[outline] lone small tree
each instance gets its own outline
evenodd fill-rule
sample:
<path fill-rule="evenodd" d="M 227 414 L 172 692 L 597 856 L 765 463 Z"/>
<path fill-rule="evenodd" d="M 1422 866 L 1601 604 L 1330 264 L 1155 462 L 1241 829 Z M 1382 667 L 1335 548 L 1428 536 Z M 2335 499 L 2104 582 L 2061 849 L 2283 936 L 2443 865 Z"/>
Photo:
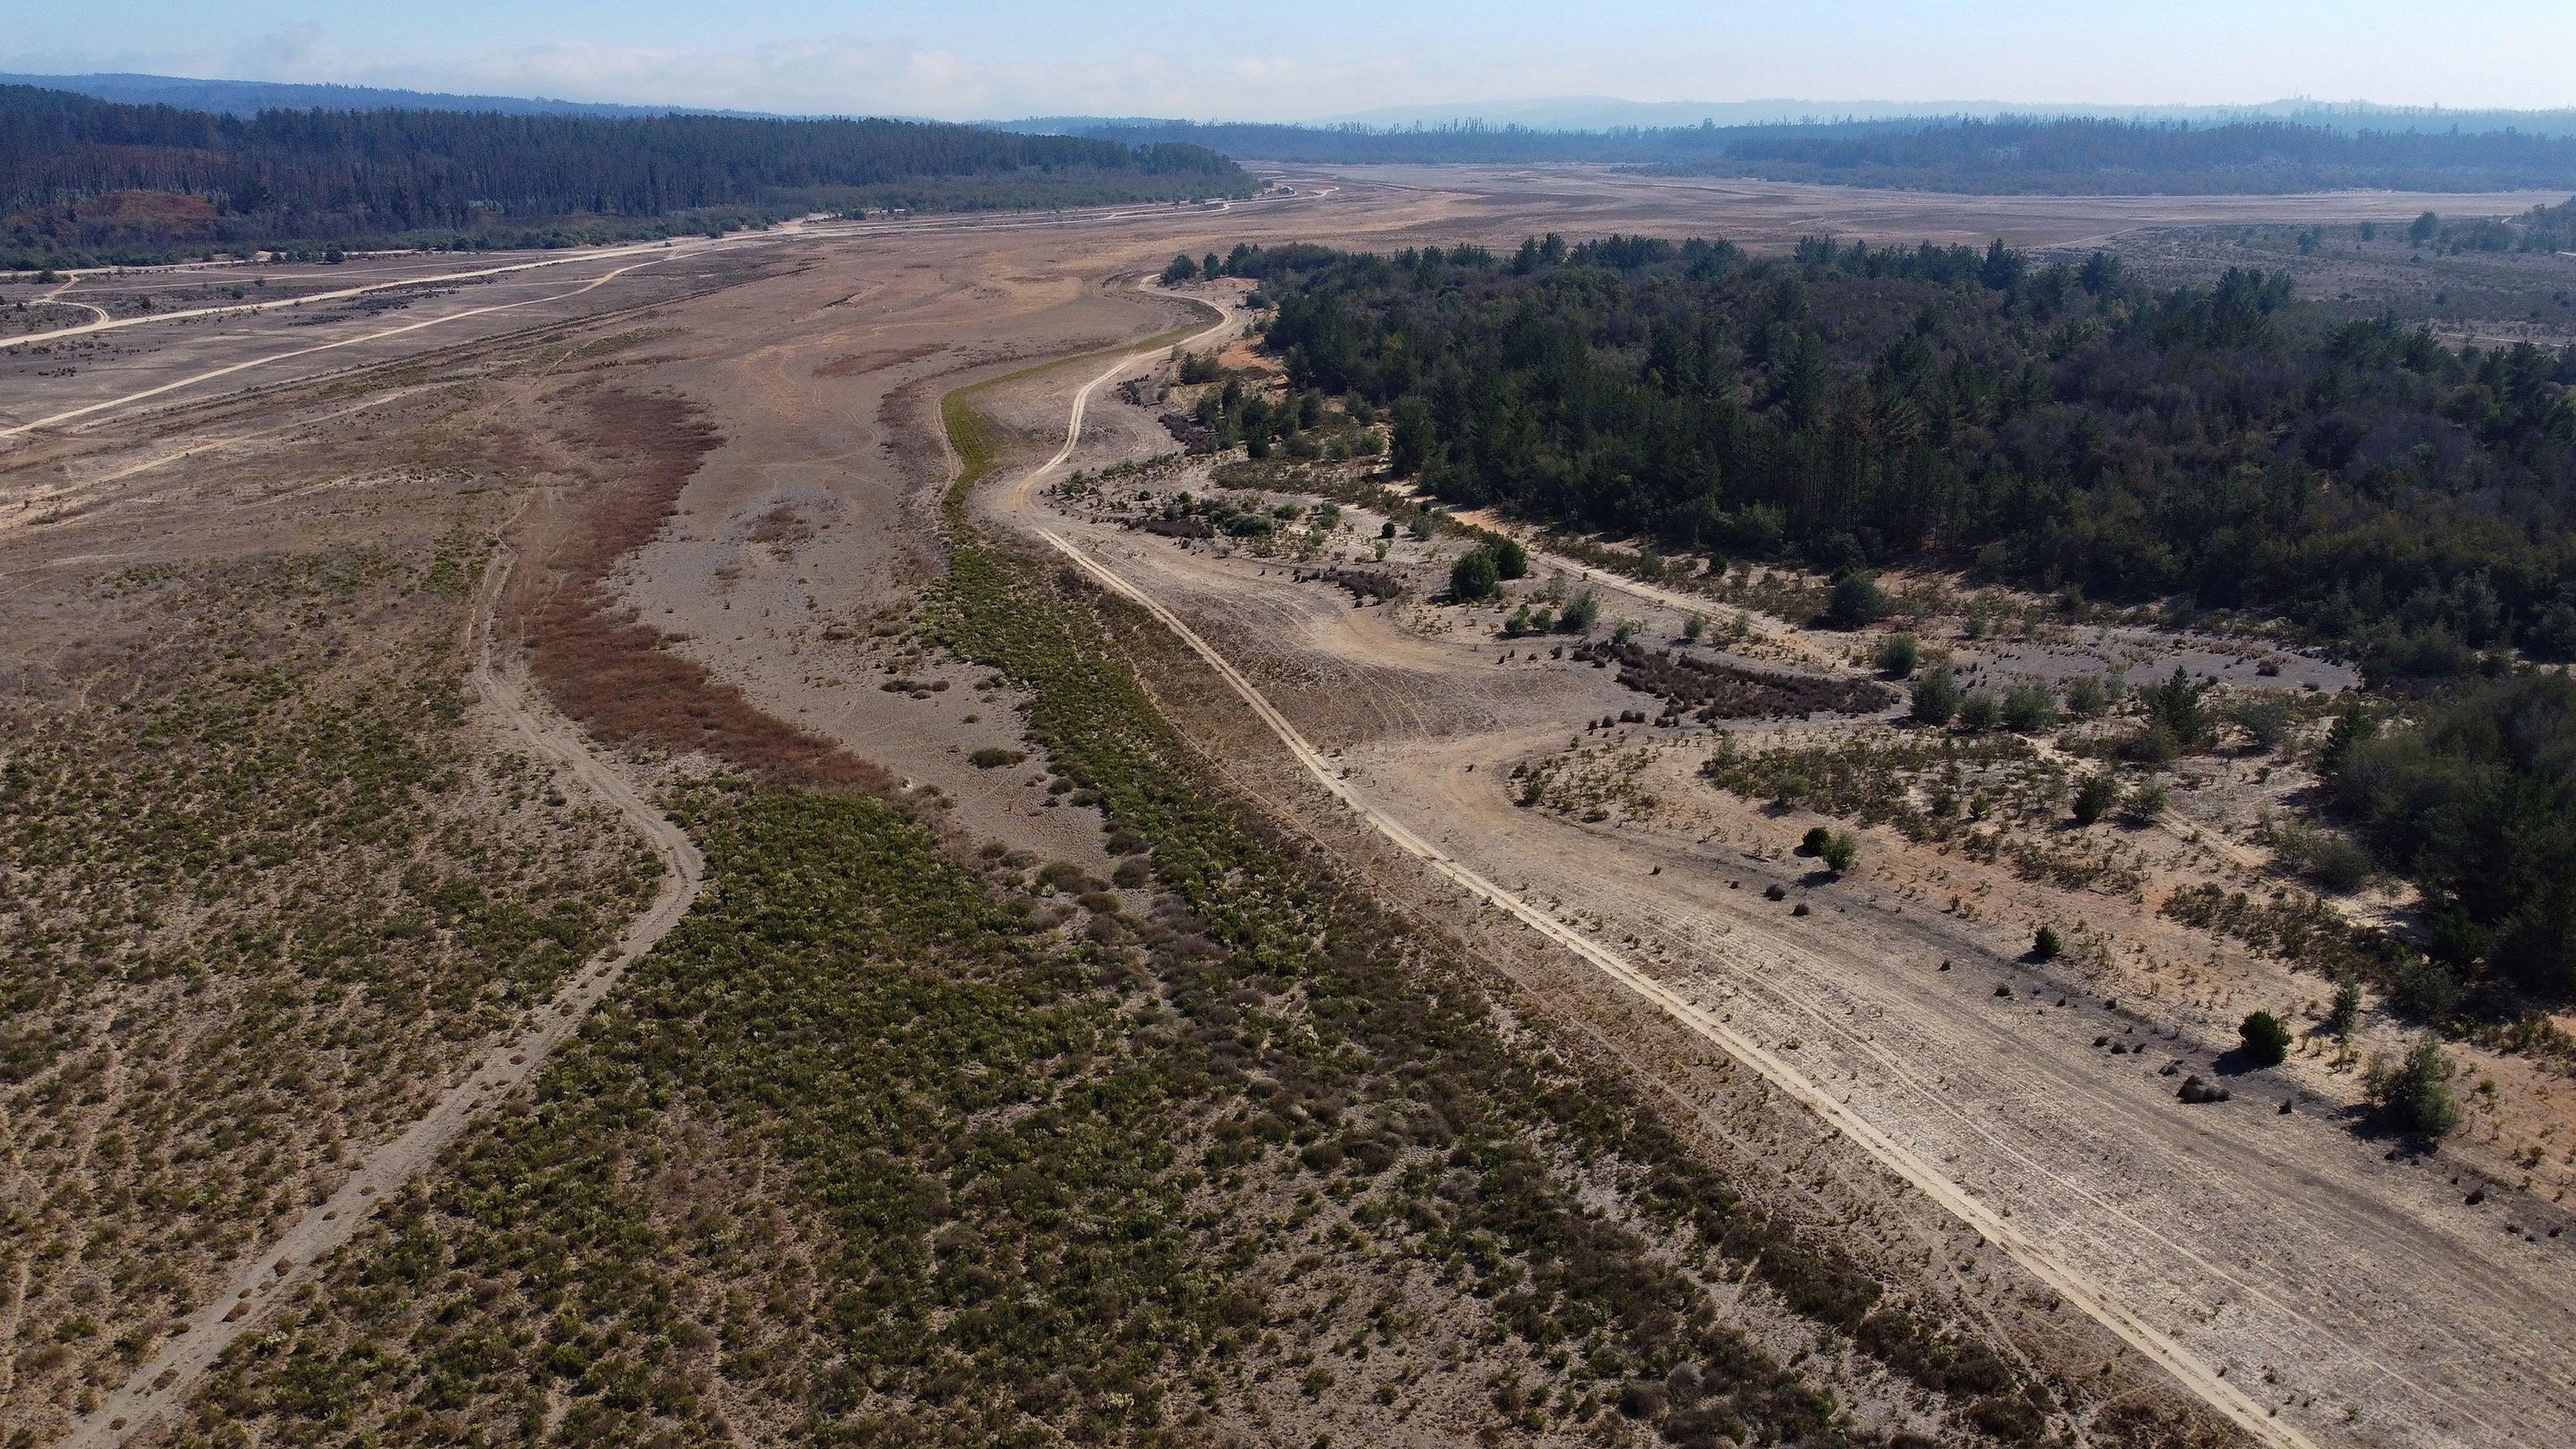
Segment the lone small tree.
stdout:
<path fill-rule="evenodd" d="M 2062 941 L 2052 927 L 2043 924 L 2035 931 L 2031 952 L 2033 958 L 2040 961 L 2052 960 L 2062 953 Z"/>
<path fill-rule="evenodd" d="M 1177 254 L 1161 273 L 1161 280 L 1165 285 L 1169 285 L 1197 280 L 1200 274 L 1199 264 L 1185 254 Z"/>
<path fill-rule="evenodd" d="M 1857 863 L 1858 842 L 1853 832 L 1837 831 L 1829 834 L 1818 853 L 1830 871 L 1838 876 L 1847 872 Z"/>
<path fill-rule="evenodd" d="M 2107 704 L 2107 693 L 2101 678 L 2085 674 L 2068 683 L 2065 696 L 2067 710 L 2080 718 L 2089 718 L 2101 712 Z"/>
<path fill-rule="evenodd" d="M 2348 975 L 2339 981 L 2329 1009 L 2327 1020 L 2328 1029 L 2338 1040 L 2348 1038 L 2358 1025 L 2363 1002 L 2361 987 L 2357 979 Z"/>
<path fill-rule="evenodd" d="M 2057 720 L 2057 708 L 2047 688 L 2037 683 L 2023 682 L 2007 688 L 2002 705 L 2003 721 L 2010 730 L 2023 733 L 2036 731 L 2055 724 Z"/>
<path fill-rule="evenodd" d="M 2080 825 L 2090 825 L 2099 821 L 2108 813 L 2119 797 L 2120 788 L 2115 778 L 2107 772 L 2089 775 L 2077 790 L 2072 809 L 2074 821 Z"/>
<path fill-rule="evenodd" d="M 2129 794 L 2122 807 L 2123 818 L 2131 824 L 2142 827 L 2152 824 L 2163 815 L 2168 805 L 2169 793 L 2160 783 L 2148 782 L 2140 785 Z"/>
<path fill-rule="evenodd" d="M 1911 716 L 1918 723 L 1934 726 L 1945 726 L 1959 710 L 1962 692 L 1954 675 L 1946 668 L 1931 670 L 1915 683 L 1912 693 Z"/>
<path fill-rule="evenodd" d="M 2418 1038 L 2402 1061 L 2394 1065 L 2374 1059 L 2365 1077 L 2365 1095 L 2391 1127 L 2430 1139 L 2439 1139 L 2457 1126 L 2458 1112 L 2446 1082 L 2452 1068 L 2434 1036 L 2428 1032 Z"/>
<path fill-rule="evenodd" d="M 2268 1011 L 2257 1010 L 2247 1015 L 2239 1026 L 2242 1049 L 2248 1060 L 2259 1066 L 2274 1066 L 2285 1060 L 2291 1040 L 2289 1029 Z"/>
<path fill-rule="evenodd" d="M 1974 733 L 1981 733 L 1995 728 L 2002 718 L 2001 704 L 1992 692 L 1980 689 L 1968 692 L 1961 698 L 1957 712 L 1958 724 L 1964 730 Z"/>
<path fill-rule="evenodd" d="M 1450 577 L 1451 595 L 1458 603 L 1473 603 L 1492 597 L 1499 591 L 1500 576 L 1492 556 L 1481 547 L 1465 553 L 1454 563 Z"/>
<path fill-rule="evenodd" d="M 1910 678 L 1919 664 L 1920 646 L 1917 637 L 1910 633 L 1900 633 L 1890 637 L 1881 643 L 1876 652 L 1876 663 L 1881 672 L 1893 679 Z"/>
<path fill-rule="evenodd" d="M 1854 569 L 1842 575 L 1832 583 L 1828 609 L 1828 620 L 1841 629 L 1857 628 L 1885 617 L 1890 607 L 1885 593 L 1873 575 L 1864 570 Z"/>
<path fill-rule="evenodd" d="M 1560 632 L 1572 634 L 1588 634 L 1598 621 L 1600 610 L 1598 596 L 1594 591 L 1587 589 L 1566 605 L 1556 624 Z"/>
<path fill-rule="evenodd" d="M 1850 870 L 1857 860 L 1858 842 L 1854 833 L 1839 831 L 1820 825 L 1809 829 L 1803 838 L 1802 849 L 1822 862 L 1831 873 L 1840 875 Z"/>
<path fill-rule="evenodd" d="M 2147 688 L 2141 694 L 2151 726 L 2163 726 L 2183 752 L 2195 751 L 2207 742 L 2208 715 L 2203 702 L 2203 687 L 2178 663 L 2171 675 L 2165 682 Z"/>

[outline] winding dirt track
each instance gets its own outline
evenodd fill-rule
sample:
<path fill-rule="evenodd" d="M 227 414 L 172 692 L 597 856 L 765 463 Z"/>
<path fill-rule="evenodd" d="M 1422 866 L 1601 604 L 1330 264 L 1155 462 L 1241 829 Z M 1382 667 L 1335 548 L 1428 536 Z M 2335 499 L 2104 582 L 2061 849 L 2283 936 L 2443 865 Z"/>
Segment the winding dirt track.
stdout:
<path fill-rule="evenodd" d="M 668 249 L 659 241 L 614 249 L 585 251 L 527 262 L 444 273 L 435 273 L 263 301 L 193 308 L 119 319 L 96 307 L 97 321 L 28 334 L 8 341 L 11 346 L 52 342 L 103 332 L 210 317 L 241 316 L 351 298 L 399 288 L 437 286 L 610 257 L 648 252 L 665 253 Z"/>
<path fill-rule="evenodd" d="M 256 356 L 162 383 L 138 391 L 0 429 L 0 439 L 10 438 L 102 413 L 119 411 L 151 398 L 263 366 L 412 333 L 437 326 L 583 295 L 629 272 L 670 259 L 666 253 L 617 268 L 564 291 L 450 313 L 324 343 Z M 345 295 L 378 289 L 358 288 Z M 408 282 L 384 285 L 416 285 Z"/>
<path fill-rule="evenodd" d="M 374 1206 L 418 1174 L 482 1112 L 532 1081 L 554 1049 L 569 1037 L 635 962 L 683 918 L 703 883 L 704 859 L 682 831 L 648 802 L 565 721 L 533 704 L 520 683 L 495 664 L 490 636 L 493 609 L 513 556 L 504 548 L 491 559 L 480 586 L 471 627 L 472 685 L 484 707 L 521 745 L 550 760 L 618 811 L 669 868 L 651 907 L 631 921 L 607 956 L 571 978 L 519 1034 L 498 1041 L 404 1133 L 370 1153 L 338 1191 L 295 1221 L 282 1236 L 237 1260 L 223 1288 L 57 1445 L 62 1449 L 106 1449 L 126 1441 L 187 1396 L 228 1346 L 253 1329 L 331 1254 L 354 1238 Z"/>
<path fill-rule="evenodd" d="M 1721 1018 L 1663 984 L 1649 972 L 1461 863 L 1354 791 L 1336 765 L 1313 746 L 1258 688 L 1172 609 L 1033 516 L 1036 489 L 1066 463 L 1078 444 L 1087 403 L 1096 391 L 1136 364 L 1131 353 L 1084 383 L 1072 398 L 1064 443 L 1054 455 L 1017 479 L 999 499 L 1000 511 L 1052 547 L 1103 588 L 1138 605 L 1179 638 L 1241 698 L 1318 783 L 1391 843 L 1479 899 L 1490 903 L 1640 996 L 1799 1101 L 1876 1160 L 1937 1203 L 2261 1443 L 2285 1449 L 2315 1449 L 2312 1440 L 2268 1413 L 2217 1371 L 2123 1305 L 2106 1286 L 2065 1264 L 1925 1158 Z M 1196 345 L 1235 323 L 1230 316 L 1189 340 Z"/>

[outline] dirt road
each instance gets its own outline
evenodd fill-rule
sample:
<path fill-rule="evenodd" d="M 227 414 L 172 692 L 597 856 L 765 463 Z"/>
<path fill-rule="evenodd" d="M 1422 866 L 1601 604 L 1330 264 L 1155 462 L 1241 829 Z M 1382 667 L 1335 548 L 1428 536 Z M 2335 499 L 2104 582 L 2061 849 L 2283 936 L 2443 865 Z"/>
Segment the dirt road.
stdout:
<path fill-rule="evenodd" d="M 473 616 L 472 688 L 490 719 L 520 747 L 541 755 L 618 812 L 661 859 L 668 873 L 650 907 L 628 924 L 610 952 L 566 983 L 517 1035 L 498 1041 L 412 1127 L 366 1156 L 339 1190 L 304 1213 L 278 1238 L 239 1258 L 224 1287 L 59 1443 L 65 1449 L 106 1449 L 138 1434 L 164 1410 L 181 1403 L 229 1345 L 254 1329 L 334 1252 L 356 1236 L 374 1207 L 414 1178 L 481 1113 L 525 1087 L 634 963 L 681 920 L 702 886 L 704 859 L 682 831 L 648 802 L 563 719 L 531 700 L 522 683 L 494 658 L 490 636 L 493 607 L 512 560 L 506 549 L 496 553 L 485 571 Z"/>
<path fill-rule="evenodd" d="M 2326 1109 L 2277 1114 L 2268 1099 L 2203 1110 L 2179 1107 L 2155 1057 L 2206 1071 L 2232 1039 L 2233 1017 L 2213 1008 L 2088 1001 L 2081 972 L 2050 973 L 2014 959 L 2028 924 L 1973 925 L 1901 892 L 1856 884 L 1814 896 L 1820 915 L 1796 919 L 1737 884 L 1802 886 L 1795 861 L 1759 862 L 1685 832 L 1596 824 L 1514 807 L 1507 766 L 1620 704 L 1617 689 L 1588 672 L 1511 677 L 1483 633 L 1427 639 L 1289 571 L 1135 534 L 1053 506 L 1038 490 L 1069 463 L 1107 460 L 1067 448 L 994 494 L 992 515 L 1040 540 L 1164 624 L 1248 707 L 1325 795 L 1492 914 L 1545 938 L 1745 1063 L 2263 1443 L 2550 1444 L 2576 1411 L 2561 1365 L 2571 1275 L 2567 1255 L 2522 1219 L 2547 1203 L 2465 1212 L 2437 1166 L 2393 1160 Z M 2083 920 L 2084 897 L 2031 891 L 2015 907 Z M 1695 601 L 1603 576 L 1598 585 L 1674 609 Z M 1081 420 L 1116 370 L 1088 380 L 1073 401 Z M 2125 1032 L 2141 1056 L 2106 1057 L 2101 1041 Z M 1308 721 L 1328 722 L 1334 745 L 1314 744 Z M 1541 554 L 1539 572 L 1589 573 Z M 1749 807 L 1734 829 L 1760 831 Z"/>
<path fill-rule="evenodd" d="M 1137 604 L 1168 628 L 1229 685 L 1319 784 L 1400 849 L 1627 987 L 1790 1094 L 1884 1165 L 1937 1202 L 2261 1442 L 2287 1449 L 2313 1449 L 2306 1436 L 2265 1413 L 2216 1370 L 2124 1307 L 2110 1289 L 2068 1265 L 2015 1228 L 1997 1208 L 1982 1201 L 1891 1134 L 1857 1113 L 1784 1059 L 1612 950 L 1488 879 L 1364 797 L 1245 676 L 1175 611 L 1034 515 L 1036 489 L 1056 476 L 1076 447 L 1090 396 L 1135 364 L 1122 359 L 1082 385 L 1071 401 L 1066 441 L 1054 456 L 1009 484 L 1002 508 L 1101 586 Z M 1191 340 L 1195 345 L 1234 324 L 1228 318 Z"/>
<path fill-rule="evenodd" d="M 1694 1038 L 1723 1046 L 1891 1167 L 2018 1258 L 2149 1357 L 2265 1422 L 2272 1443 L 2552 1443 L 2576 1413 L 2564 1366 L 2571 1279 L 2556 1246 L 2507 1237 L 2495 1206 L 2467 1213 L 2437 1165 L 2388 1164 L 2323 1111 L 2273 1118 L 2269 1101 L 2183 1114 L 2144 1059 L 2112 1073 L 2084 1042 L 2133 1026 L 2173 1055 L 2207 1052 L 2207 1020 L 2035 1003 L 1998 933 L 1859 882 L 1793 927 L 1757 898 L 1782 868 L 1685 835 L 1598 827 L 1513 807 L 1499 768 L 1622 703 L 1604 675 L 1497 671 L 1485 636 L 1417 636 L 1333 593 L 1050 513 L 1031 499 L 1029 519 L 1159 607 L 1231 672 L 1225 687 L 1263 715 L 1262 772 L 1286 749 L 1347 837 L 1356 819 L 1470 898 L 1494 935 L 1551 943 L 1550 967 L 1589 990 L 1612 980 Z M 622 602 L 762 708 L 953 794 L 961 827 L 1066 859 L 1099 847 L 1096 816 L 1048 806 L 1035 772 L 972 768 L 977 745 L 1021 746 L 1009 708 L 964 673 L 927 698 L 877 688 L 894 645 L 870 643 L 937 563 L 921 526 L 938 459 L 921 451 L 938 388 L 1159 332 L 1170 324 L 1098 280 L 1241 241 L 1393 246 L 1608 228 L 1782 242 L 1833 196 L 1616 191 L 1611 178 L 1451 174 L 1326 178 L 1297 201 L 1224 210 L 1140 209 L 1081 228 L 1028 217 L 744 244 L 776 267 L 698 283 L 649 266 L 567 303 L 530 297 L 509 326 L 567 328 L 557 351 L 590 382 L 681 395 L 722 433 L 666 528 L 619 579 Z M 104 561 L 274 506 L 235 451 L 208 447 L 205 422 L 268 425 L 269 393 L 200 413 L 192 402 L 239 379 L 211 373 L 290 346 L 352 340 L 248 375 L 349 387 L 352 410 L 415 385 L 409 373 L 359 371 L 476 344 L 490 317 L 409 333 L 353 311 L 297 334 L 259 331 L 284 315 L 107 333 L 67 379 L 18 362 L 5 422 L 111 402 L 59 432 L 20 434 L 0 459 L 22 546 Z M 262 1304 L 355 1227 L 352 1210 L 323 1205 L 262 1254 L 73 1441 L 103 1444 L 163 1403 L 215 1352 L 233 1304 Z M 1003 406 L 1002 425 L 1065 467 L 1171 447 L 1152 415 L 1099 397 L 1116 373 L 1083 369 Z M 2148 223 L 2118 206 L 2070 206 L 2033 223 L 2032 241 Z M 453 1119 L 525 1075 L 502 1054 L 440 1102 Z M 447 1139 L 433 1118 L 381 1157 L 393 1183 Z M 605 305 L 635 318 L 615 350 L 570 329 Z M 586 975 L 537 1047 L 556 1041 L 607 983 Z M 476 684 L 515 732 L 512 684 L 486 666 Z M 162 452 L 142 460 L 109 452 L 110 418 Z M 561 294 L 567 274 L 541 270 L 485 284 Z M 239 506 L 177 512 L 210 479 Z M 1907 198 L 1863 197 L 1850 204 L 1891 229 L 1921 218 L 1868 211 Z M 420 303 L 424 310 L 521 302 L 515 293 Z M 1988 224 L 1959 201 L 1941 201 L 1959 232 Z M 330 425 L 376 446 L 360 414 Z M 1677 606 L 1607 577 L 1644 608 Z M 2009 1008 L 1986 994 L 2001 979 L 2018 983 Z"/>

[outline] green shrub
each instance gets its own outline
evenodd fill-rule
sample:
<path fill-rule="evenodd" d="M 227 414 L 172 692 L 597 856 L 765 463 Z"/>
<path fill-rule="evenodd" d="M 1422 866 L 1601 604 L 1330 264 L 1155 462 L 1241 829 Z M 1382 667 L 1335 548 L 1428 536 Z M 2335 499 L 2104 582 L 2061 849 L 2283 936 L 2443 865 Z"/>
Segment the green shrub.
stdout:
<path fill-rule="evenodd" d="M 2429 1031 L 2418 1038 L 2401 1061 L 2393 1065 L 2375 1057 L 2365 1075 L 2365 1096 L 2391 1129 L 2437 1140 L 2457 1127 L 2458 1112 L 2446 1082 L 2453 1069 L 2435 1037 Z"/>
<path fill-rule="evenodd" d="M 2259 1066 L 2277 1065 L 2286 1059 L 2291 1040 L 2290 1030 L 2269 1012 L 2258 1010 L 2247 1015 L 2240 1024 L 2241 1049 L 2248 1060 Z"/>
<path fill-rule="evenodd" d="M 2361 888 L 2376 871 L 2376 863 L 2366 849 L 2342 835 L 2295 825 L 2276 829 L 2273 843 L 2281 861 L 2314 881 L 2321 888 L 2333 894 L 2344 894 Z"/>
<path fill-rule="evenodd" d="M 1996 696 L 1988 690 L 1975 690 L 1964 694 L 1959 703 L 1957 719 L 1959 727 L 1970 732 L 1981 733 L 1995 728 L 2002 718 L 2002 708 Z"/>
<path fill-rule="evenodd" d="M 1817 852 L 1831 872 L 1838 875 L 1848 872 L 1857 862 L 1858 844 L 1856 836 L 1848 831 L 1836 831 L 1829 834 Z"/>
<path fill-rule="evenodd" d="M 2108 695 L 2101 677 L 2086 675 L 2068 682 L 2065 693 L 2065 704 L 2068 712 L 2079 718 L 2090 718 L 2101 713 L 2106 706 Z"/>
<path fill-rule="evenodd" d="M 2090 825 L 2103 819 L 2120 797 L 2120 786 L 2114 777 L 2107 773 L 2097 773 L 2087 777 L 2077 790 L 2073 805 L 2073 817 L 2078 825 Z"/>
<path fill-rule="evenodd" d="M 2160 818 L 2168 807 L 2169 795 L 2166 786 L 2155 782 L 2145 782 L 2131 790 L 2123 802 L 2121 812 L 2124 820 L 2133 825 L 2140 826 L 2150 825 Z"/>
<path fill-rule="evenodd" d="M 2390 972 L 2387 984 L 2392 1005 L 2410 1015 L 2435 1020 L 2446 1019 L 2457 1009 L 2465 992 L 2458 972 L 2447 962 L 2408 952 Z"/>
<path fill-rule="evenodd" d="M 2146 688 L 2141 695 L 2151 726 L 2160 727 L 2173 740 L 2178 753 L 2187 753 L 2201 748 L 2207 741 L 2209 725 L 2203 698 L 2206 686 L 2193 680 L 2185 668 L 2178 664 L 2167 681 Z"/>
<path fill-rule="evenodd" d="M 2158 767 L 2172 764 L 2183 752 L 2180 742 L 2164 724 L 2151 722 L 2121 741 L 2117 748 L 2120 758 L 2135 763 Z"/>
<path fill-rule="evenodd" d="M 2026 733 L 2040 730 L 2057 722 L 2057 708 L 2049 692 L 2043 685 L 2025 682 L 2012 685 L 2004 696 L 2002 710 L 2004 724 L 2013 731 Z"/>
<path fill-rule="evenodd" d="M 1890 678 L 1903 679 L 1911 677 L 1919 663 L 1920 647 L 1918 639 L 1911 633 L 1901 633 L 1890 637 L 1882 642 L 1876 651 L 1875 660 L 1878 669 Z"/>
<path fill-rule="evenodd" d="M 1587 588 L 1566 606 L 1557 623 L 1558 631 L 1571 634 L 1588 634 L 1597 624 L 1601 612 L 1597 593 Z"/>
<path fill-rule="evenodd" d="M 1913 685 L 1910 715 L 1918 723 L 1935 727 L 1947 725 L 1960 709 L 1962 692 L 1953 673 L 1946 668 L 1938 668 L 1926 674 Z"/>
<path fill-rule="evenodd" d="M 2030 954 L 2035 959 L 2041 961 L 2052 960 L 2061 954 L 2063 948 L 2060 938 L 2051 926 L 2041 925 L 2035 932 Z"/>
<path fill-rule="evenodd" d="M 2272 691 L 2237 699 L 2229 704 L 2225 713 L 2229 721 L 2245 732 L 2251 742 L 2263 750 L 2277 749 L 2288 736 L 2293 717 L 2291 702 L 2286 696 Z"/>
<path fill-rule="evenodd" d="M 1863 570 L 1851 570 L 1835 579 L 1830 589 L 1827 618 L 1836 627 L 1847 629 L 1859 628 L 1886 617 L 1890 607 L 1887 597 L 1874 576 Z"/>
<path fill-rule="evenodd" d="M 1450 573 L 1450 589 L 1453 600 L 1460 603 L 1473 603 L 1493 597 L 1499 592 L 1499 574 L 1492 556 L 1481 547 L 1468 552 L 1456 560 Z"/>

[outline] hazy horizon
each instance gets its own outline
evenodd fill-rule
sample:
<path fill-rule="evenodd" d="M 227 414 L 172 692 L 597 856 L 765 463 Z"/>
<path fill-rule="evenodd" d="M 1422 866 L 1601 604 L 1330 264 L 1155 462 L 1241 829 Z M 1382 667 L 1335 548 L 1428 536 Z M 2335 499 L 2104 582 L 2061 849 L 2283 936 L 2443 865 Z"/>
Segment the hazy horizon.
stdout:
<path fill-rule="evenodd" d="M 955 6 L 936 14 L 860 0 L 767 0 L 714 12 L 665 0 L 570 0 L 538 9 L 474 0 L 433 8 L 321 7 L 306 0 L 249 0 L 227 7 L 135 0 L 110 34 L 76 12 L 40 11 L 20 18 L 0 47 L 0 71 L 46 74 L 127 73 L 760 111 L 897 114 L 960 120 L 1069 114 L 1309 122 L 1375 114 L 1507 118 L 1515 107 L 1598 100 L 1633 106 L 2160 108 L 2269 105 L 2289 99 L 2470 110 L 2576 106 L 2564 57 L 2576 51 L 2576 8 L 2514 0 L 2457 16 L 2384 0 L 2046 4 L 1991 0 L 1931 7 L 1886 0 L 1829 0 L 1783 12 L 1779 7 L 1644 0 L 1612 24 L 1523 0 L 1486 7 L 1436 0 L 1385 6 L 1325 0 L 1294 12 L 1237 18 L 1157 0 L 1122 11 L 1119 25 L 1030 0 Z"/>

